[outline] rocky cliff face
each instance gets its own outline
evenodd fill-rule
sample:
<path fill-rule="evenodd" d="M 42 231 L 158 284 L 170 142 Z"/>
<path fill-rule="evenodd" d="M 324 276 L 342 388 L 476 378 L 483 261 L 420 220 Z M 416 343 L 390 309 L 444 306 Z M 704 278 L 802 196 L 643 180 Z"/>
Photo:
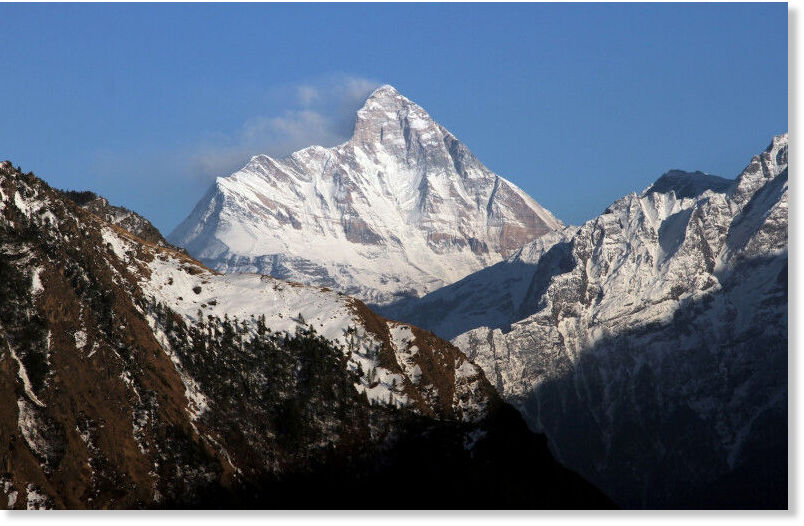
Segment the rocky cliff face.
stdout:
<path fill-rule="evenodd" d="M 420 296 L 507 257 L 528 242 L 563 227 L 560 222 L 517 187 L 487 169 L 455 136 L 435 122 L 424 110 L 387 85 L 376 90 L 358 112 L 352 139 L 334 148 L 312 146 L 279 160 L 262 155 L 254 157 L 242 170 L 218 180 L 185 221 L 168 238 L 220 272 L 257 272 L 339 290 L 381 305 L 401 296 Z"/>
<path fill-rule="evenodd" d="M 754 158 L 735 181 L 699 173 L 669 172 L 641 194 L 631 194 L 614 203 L 600 216 L 550 242 L 530 244 L 511 259 L 473 275 L 443 291 L 388 307 L 387 315 L 419 323 L 449 338 L 480 365 L 504 397 L 520 409 L 532 427 L 546 432 L 559 459 L 597 483 L 624 507 L 787 507 L 787 214 L 788 204 L 787 135 L 775 137 L 767 150 Z"/>
<path fill-rule="evenodd" d="M 0 164 L 0 398 L 0 503 L 9 508 L 284 507 L 607 507 L 611 502 L 578 477 L 557 464 L 548 453 L 544 438 L 529 432 L 517 414 L 499 399 L 479 368 L 452 345 L 419 328 L 378 317 L 357 300 L 329 291 L 256 275 L 222 276 L 176 250 L 148 242 L 80 207 L 33 176 Z"/>
<path fill-rule="evenodd" d="M 111 205 L 107 199 L 89 191 L 60 191 L 62 195 L 79 205 L 97 215 L 109 223 L 116 225 L 151 243 L 166 247 L 170 246 L 156 227 L 142 216 L 124 207 Z"/>

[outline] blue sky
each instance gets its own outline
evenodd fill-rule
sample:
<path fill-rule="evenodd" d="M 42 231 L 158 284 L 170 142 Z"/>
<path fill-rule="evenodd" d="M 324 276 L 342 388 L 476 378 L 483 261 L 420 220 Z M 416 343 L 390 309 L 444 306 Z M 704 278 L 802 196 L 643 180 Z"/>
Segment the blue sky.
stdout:
<path fill-rule="evenodd" d="M 0 4 L 3 37 L 0 46 L 0 159 L 9 159 L 59 188 L 92 189 L 147 216 L 166 234 L 189 212 L 216 175 L 226 175 L 255 153 L 280 155 L 312 142 L 333 145 L 349 136 L 352 113 L 373 86 L 389 82 L 456 134 L 491 169 L 516 183 L 564 221 L 577 224 L 600 213 L 614 199 L 642 189 L 670 168 L 701 170 L 732 178 L 778 133 L 787 132 L 787 4 L 730 4 L 342 5 L 54 5 Z"/>

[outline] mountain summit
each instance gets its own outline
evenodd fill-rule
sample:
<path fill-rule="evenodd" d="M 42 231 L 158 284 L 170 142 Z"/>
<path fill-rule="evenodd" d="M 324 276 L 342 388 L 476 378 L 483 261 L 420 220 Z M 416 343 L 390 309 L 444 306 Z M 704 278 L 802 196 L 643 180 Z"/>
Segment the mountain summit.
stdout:
<path fill-rule="evenodd" d="M 190 214 L 169 237 L 170 241 L 183 247 L 210 266 L 225 272 L 255 272 L 336 289 L 382 305 L 400 296 L 419 296 L 500 261 L 531 240 L 564 227 L 562 223 L 518 187 L 487 169 L 456 136 L 434 121 L 428 113 L 387 84 L 374 91 L 357 113 L 353 136 L 346 143 L 330 148 L 310 146 L 279 160 L 263 155 L 253 157 L 243 169 L 218 180 Z"/>

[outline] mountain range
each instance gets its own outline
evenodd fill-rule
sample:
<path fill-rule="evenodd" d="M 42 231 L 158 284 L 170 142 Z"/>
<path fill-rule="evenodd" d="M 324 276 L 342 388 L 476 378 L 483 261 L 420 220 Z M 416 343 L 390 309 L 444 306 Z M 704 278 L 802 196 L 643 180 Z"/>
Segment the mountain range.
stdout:
<path fill-rule="evenodd" d="M 532 428 L 546 433 L 558 458 L 593 481 L 624 507 L 787 507 L 787 289 L 788 137 L 781 134 L 734 179 L 675 170 L 667 173 L 642 192 L 623 197 L 586 224 L 533 241 L 506 260 L 419 299 L 407 299 L 379 309 L 384 315 L 421 325 L 450 340 L 481 366 L 503 397 L 519 408 Z"/>
<path fill-rule="evenodd" d="M 159 240 L 149 241 L 121 226 L 148 233 L 150 226 L 90 196 L 54 190 L 41 180 L 4 162 L 0 166 L 0 396 L 6 403 L 0 404 L 0 502 L 8 509 L 209 508 L 408 508 L 481 507 L 606 508 L 614 506 L 602 493 L 551 458 L 544 437 L 530 432 L 516 410 L 502 401 L 481 370 L 456 347 L 424 330 L 377 316 L 360 301 L 333 291 L 254 274 L 221 275 Z"/>
<path fill-rule="evenodd" d="M 787 309 L 787 135 L 781 135 L 734 180 L 698 172 L 669 171 L 640 193 L 626 196 L 580 227 L 566 226 L 505 180 L 489 172 L 456 138 L 394 89 L 386 85 L 373 93 L 358 113 L 353 138 L 331 150 L 313 146 L 278 161 L 259 155 L 239 172 L 221 180 L 170 239 L 222 271 L 257 270 L 358 295 L 383 316 L 420 326 L 448 339 L 480 365 L 499 393 L 521 411 L 532 430 L 546 433 L 556 457 L 597 484 L 623 507 L 783 507 L 786 501 Z M 258 202 L 277 202 L 317 218 L 326 217 L 332 228 L 304 225 L 263 219 Z M 262 239 L 281 239 L 278 254 L 263 255 Z M 347 235 L 356 216 L 370 228 L 358 237 Z M 228 247 L 240 243 L 248 257 L 233 257 L 219 242 Z M 214 232 L 214 242 L 196 243 L 203 235 L 187 236 L 187 232 Z M 299 256 L 305 263 L 290 270 L 283 262 Z M 432 240 L 449 238 L 467 242 L 436 246 Z M 398 235 L 400 224 L 414 229 L 414 236 Z M 242 245 L 242 232 L 258 232 Z M 297 229 L 304 243 L 286 232 Z M 369 258 L 354 258 L 353 248 Z"/>
<path fill-rule="evenodd" d="M 193 211 L 166 239 L 143 217 L 89 192 L 59 191 L 5 162 L 0 169 L 0 392 L 11 403 L 0 406 L 0 492 L 10 508 L 254 507 L 555 508 L 787 508 L 788 383 L 788 135 L 780 135 L 733 180 L 700 172 L 669 171 L 639 193 L 630 193 L 581 226 L 566 226 L 516 186 L 486 168 L 460 141 L 417 105 L 386 84 L 373 92 L 356 115 L 353 137 L 337 147 L 311 146 L 280 159 L 258 154 L 234 174 L 218 178 Z"/>

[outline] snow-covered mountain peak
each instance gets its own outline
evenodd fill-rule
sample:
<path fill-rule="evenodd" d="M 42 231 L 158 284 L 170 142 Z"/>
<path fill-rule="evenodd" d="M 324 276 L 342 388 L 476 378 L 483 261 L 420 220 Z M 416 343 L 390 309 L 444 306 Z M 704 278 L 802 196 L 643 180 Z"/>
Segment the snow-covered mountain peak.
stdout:
<path fill-rule="evenodd" d="M 364 151 L 368 156 L 381 163 L 388 160 L 385 155 L 404 162 L 409 166 L 419 158 L 430 156 L 435 159 L 450 157 L 445 144 L 445 137 L 455 138 L 448 131 L 436 123 L 423 108 L 402 95 L 389 84 L 376 89 L 357 112 L 353 136 L 349 144 Z M 414 171 L 400 170 L 408 175 L 419 175 Z"/>
<path fill-rule="evenodd" d="M 782 149 L 787 147 L 789 138 L 787 133 L 783 133 L 773 137 L 769 149 Z"/>
<path fill-rule="evenodd" d="M 772 179 L 778 174 L 784 173 L 785 185 L 787 180 L 788 148 L 788 134 L 775 135 L 766 150 L 759 155 L 755 155 L 749 164 L 737 179 L 733 199 L 740 204 L 745 204 L 753 195 L 756 190 Z"/>
<path fill-rule="evenodd" d="M 389 85 L 384 85 L 372 92 L 357 113 L 355 128 L 356 136 L 361 128 L 367 126 L 399 124 L 409 113 L 428 121 L 433 122 L 424 109 L 399 93 L 396 89 Z"/>
<path fill-rule="evenodd" d="M 405 105 L 413 105 L 414 103 L 399 93 L 397 89 L 387 83 L 379 87 L 372 92 L 366 100 L 361 110 L 371 109 L 374 107 L 384 107 L 388 109 Z"/>
<path fill-rule="evenodd" d="M 358 122 L 367 119 L 376 119 L 383 116 L 382 112 L 387 112 L 391 114 L 402 111 L 409 111 L 424 116 L 428 119 L 432 120 L 424 109 L 403 95 L 391 85 L 386 84 L 378 88 L 371 93 L 357 113 L 357 118 Z"/>
<path fill-rule="evenodd" d="M 505 258 L 533 239 L 563 228 L 563 224 L 520 189 L 486 168 L 454 135 L 433 120 L 425 110 L 386 85 L 374 90 L 356 116 L 354 135 L 346 143 L 330 148 L 310 146 L 281 159 L 255 155 L 243 169 L 221 179 L 169 238 L 220 271 L 256 272 L 337 289 L 375 303 L 386 303 L 399 294 L 419 296 Z"/>

